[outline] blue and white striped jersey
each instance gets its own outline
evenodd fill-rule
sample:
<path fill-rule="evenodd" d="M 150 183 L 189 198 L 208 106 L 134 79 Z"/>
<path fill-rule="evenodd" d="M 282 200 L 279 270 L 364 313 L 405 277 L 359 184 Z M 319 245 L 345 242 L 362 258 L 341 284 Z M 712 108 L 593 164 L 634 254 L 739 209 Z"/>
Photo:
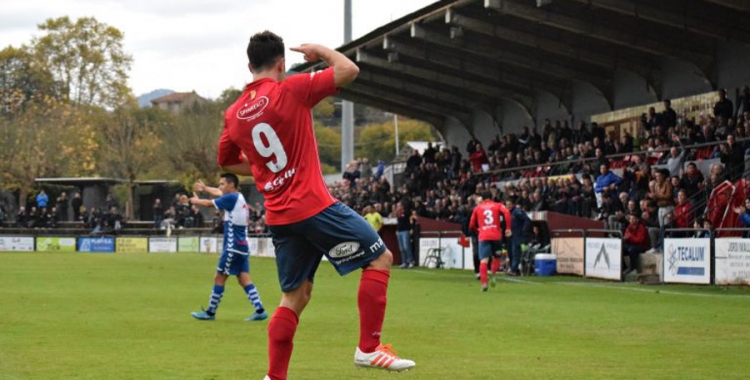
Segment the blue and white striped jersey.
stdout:
<path fill-rule="evenodd" d="M 215 207 L 220 210 L 224 210 L 224 250 L 238 253 L 246 255 L 249 253 L 249 249 L 247 240 L 248 214 L 248 207 L 244 196 L 238 192 L 226 194 L 213 200 Z"/>

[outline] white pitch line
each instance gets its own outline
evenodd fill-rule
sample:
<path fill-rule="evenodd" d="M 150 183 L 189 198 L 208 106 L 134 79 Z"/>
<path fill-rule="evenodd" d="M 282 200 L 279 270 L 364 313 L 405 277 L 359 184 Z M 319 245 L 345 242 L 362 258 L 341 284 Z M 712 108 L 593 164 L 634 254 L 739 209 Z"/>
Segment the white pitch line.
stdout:
<path fill-rule="evenodd" d="M 608 285 L 608 284 L 584 282 L 564 281 L 539 282 L 524 280 L 516 277 L 498 276 L 499 280 L 508 282 L 532 285 L 543 285 L 547 284 L 552 285 L 556 284 L 565 285 L 587 286 L 591 287 L 633 291 L 639 292 L 699 297 L 728 298 L 746 298 L 750 299 L 750 295 L 725 294 L 727 295 L 707 293 L 683 292 L 669 290 L 665 290 L 656 288 L 649 289 L 630 287 L 614 284 Z M 468 279 L 473 279 L 473 274 L 469 275 L 447 273 L 435 270 L 425 270 L 413 269 L 408 272 L 430 275 L 438 275 L 454 277 L 465 277 Z"/>
<path fill-rule="evenodd" d="M 579 282 L 550 282 L 550 284 L 572 285 L 592 287 L 634 291 L 659 294 L 678 295 L 700 297 L 727 298 L 750 298 L 750 295 L 734 295 L 728 294 L 726 295 L 707 293 L 681 292 L 668 290 L 656 289 L 648 289 L 629 287 L 613 284 L 613 285 Z"/>

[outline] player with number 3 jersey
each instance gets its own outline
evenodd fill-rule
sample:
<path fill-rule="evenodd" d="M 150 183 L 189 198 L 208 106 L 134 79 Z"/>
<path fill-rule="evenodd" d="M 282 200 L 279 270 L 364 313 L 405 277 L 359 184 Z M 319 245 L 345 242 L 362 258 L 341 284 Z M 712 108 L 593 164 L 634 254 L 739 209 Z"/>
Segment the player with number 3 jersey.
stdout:
<path fill-rule="evenodd" d="M 502 249 L 503 236 L 507 237 L 511 237 L 511 216 L 509 210 L 503 205 L 492 200 L 490 192 L 484 192 L 477 197 L 478 206 L 473 210 L 470 220 L 469 227 L 478 232 L 480 266 L 479 271 L 482 291 L 486 291 L 488 286 L 488 264 L 491 256 Z M 494 285 L 494 276 L 499 268 L 499 260 L 494 260 L 492 271 Z"/>
<path fill-rule="evenodd" d="M 268 328 L 269 364 L 266 380 L 286 380 L 298 319 L 310 299 L 315 273 L 324 254 L 342 276 L 362 268 L 358 297 L 360 324 L 360 339 L 354 355 L 354 365 L 397 371 L 412 369 L 415 365 L 413 361 L 399 358 L 389 346 L 381 344 L 380 337 L 386 306 L 386 296 L 393 255 L 366 220 L 331 196 L 323 180 L 310 109 L 326 97 L 335 94 L 338 88 L 352 83 L 359 73 L 358 67 L 344 55 L 334 50 L 315 44 L 307 44 L 290 49 L 303 54 L 308 62 L 324 61 L 329 67 L 321 71 L 285 76 L 286 70 L 283 39 L 273 33 L 266 31 L 253 35 L 246 51 L 254 81 L 247 85 L 238 99 L 225 113 L 225 127 L 219 142 L 218 161 L 223 169 L 237 174 L 253 176 L 258 190 L 265 198 L 266 218 L 275 248 L 278 276 L 283 294 L 281 304 L 275 311 Z"/>

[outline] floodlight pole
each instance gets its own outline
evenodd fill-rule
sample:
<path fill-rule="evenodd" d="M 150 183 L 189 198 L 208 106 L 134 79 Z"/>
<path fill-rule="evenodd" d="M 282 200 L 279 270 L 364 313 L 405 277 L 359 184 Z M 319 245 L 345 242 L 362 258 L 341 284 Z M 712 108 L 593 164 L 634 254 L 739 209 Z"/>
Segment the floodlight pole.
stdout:
<path fill-rule="evenodd" d="M 341 161 L 341 171 L 344 172 L 347 166 L 354 158 L 354 110 L 353 103 L 345 100 L 342 103 L 342 125 L 341 134 L 342 138 Z M 344 44 L 349 43 L 352 39 L 352 0 L 344 0 Z"/>

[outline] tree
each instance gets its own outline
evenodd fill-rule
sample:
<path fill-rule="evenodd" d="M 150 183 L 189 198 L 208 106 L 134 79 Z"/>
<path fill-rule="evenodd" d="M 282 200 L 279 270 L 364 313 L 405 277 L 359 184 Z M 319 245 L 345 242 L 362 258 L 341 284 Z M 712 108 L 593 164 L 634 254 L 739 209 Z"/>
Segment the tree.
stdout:
<path fill-rule="evenodd" d="M 155 165 L 163 158 L 162 149 L 162 141 L 159 135 L 160 130 L 168 127 L 168 119 L 164 117 L 164 112 L 159 109 L 125 106 L 116 108 L 112 113 L 99 110 L 97 126 L 99 139 L 98 168 L 102 172 L 115 177 L 127 179 L 127 197 L 126 216 L 132 220 L 134 214 L 133 201 L 135 181 Z"/>
<path fill-rule="evenodd" d="M 318 146 L 318 151 L 321 163 L 323 174 L 330 174 L 338 172 L 341 164 L 341 136 L 340 132 L 332 128 L 323 126 L 321 122 L 315 121 L 314 126 L 314 130 Z"/>
<path fill-rule="evenodd" d="M 99 22 L 94 18 L 88 17 L 80 18 L 74 23 L 66 16 L 55 19 L 48 19 L 37 27 L 46 35 L 32 39 L 32 44 L 36 57 L 62 86 L 63 92 L 67 93 L 75 105 L 95 105 L 113 109 L 126 102 L 132 95 L 127 85 L 128 72 L 133 58 L 123 51 L 123 33 L 118 29 Z"/>
<path fill-rule="evenodd" d="M 221 170 L 217 162 L 217 153 L 218 141 L 223 129 L 223 119 L 224 103 L 210 102 L 203 105 L 194 107 L 176 116 L 176 122 L 168 129 L 162 129 L 160 138 L 164 141 L 163 158 L 169 161 L 170 165 L 173 169 L 173 176 L 178 176 L 178 180 L 189 187 L 190 183 L 199 178 L 208 181 L 216 181 Z"/>
<path fill-rule="evenodd" d="M 9 46 L 0 51 L 0 98 L 2 102 L 0 112 L 6 118 L 16 115 L 23 110 L 25 104 L 33 99 L 42 100 L 48 97 L 54 97 L 60 100 L 59 91 L 50 72 L 34 62 L 34 58 L 25 45 L 19 48 Z"/>
<path fill-rule="evenodd" d="M 94 159 L 93 152 L 96 148 L 93 126 L 83 117 L 83 113 L 68 104 L 49 97 L 40 96 L 32 97 L 23 111 L 11 118 L 0 118 L 0 188 L 8 190 L 16 190 L 20 191 L 19 204 L 24 206 L 28 194 L 34 189 L 36 177 L 53 177 L 69 175 L 83 175 L 94 172 Z"/>
<path fill-rule="evenodd" d="M 394 125 L 393 121 L 383 123 L 371 124 L 363 127 L 357 139 L 355 150 L 356 157 L 368 157 L 372 163 L 381 160 L 388 162 L 392 161 L 395 155 L 395 142 Z M 434 141 L 432 127 L 427 123 L 413 119 L 400 118 L 399 121 L 399 134 L 400 148 L 408 141 Z"/>

